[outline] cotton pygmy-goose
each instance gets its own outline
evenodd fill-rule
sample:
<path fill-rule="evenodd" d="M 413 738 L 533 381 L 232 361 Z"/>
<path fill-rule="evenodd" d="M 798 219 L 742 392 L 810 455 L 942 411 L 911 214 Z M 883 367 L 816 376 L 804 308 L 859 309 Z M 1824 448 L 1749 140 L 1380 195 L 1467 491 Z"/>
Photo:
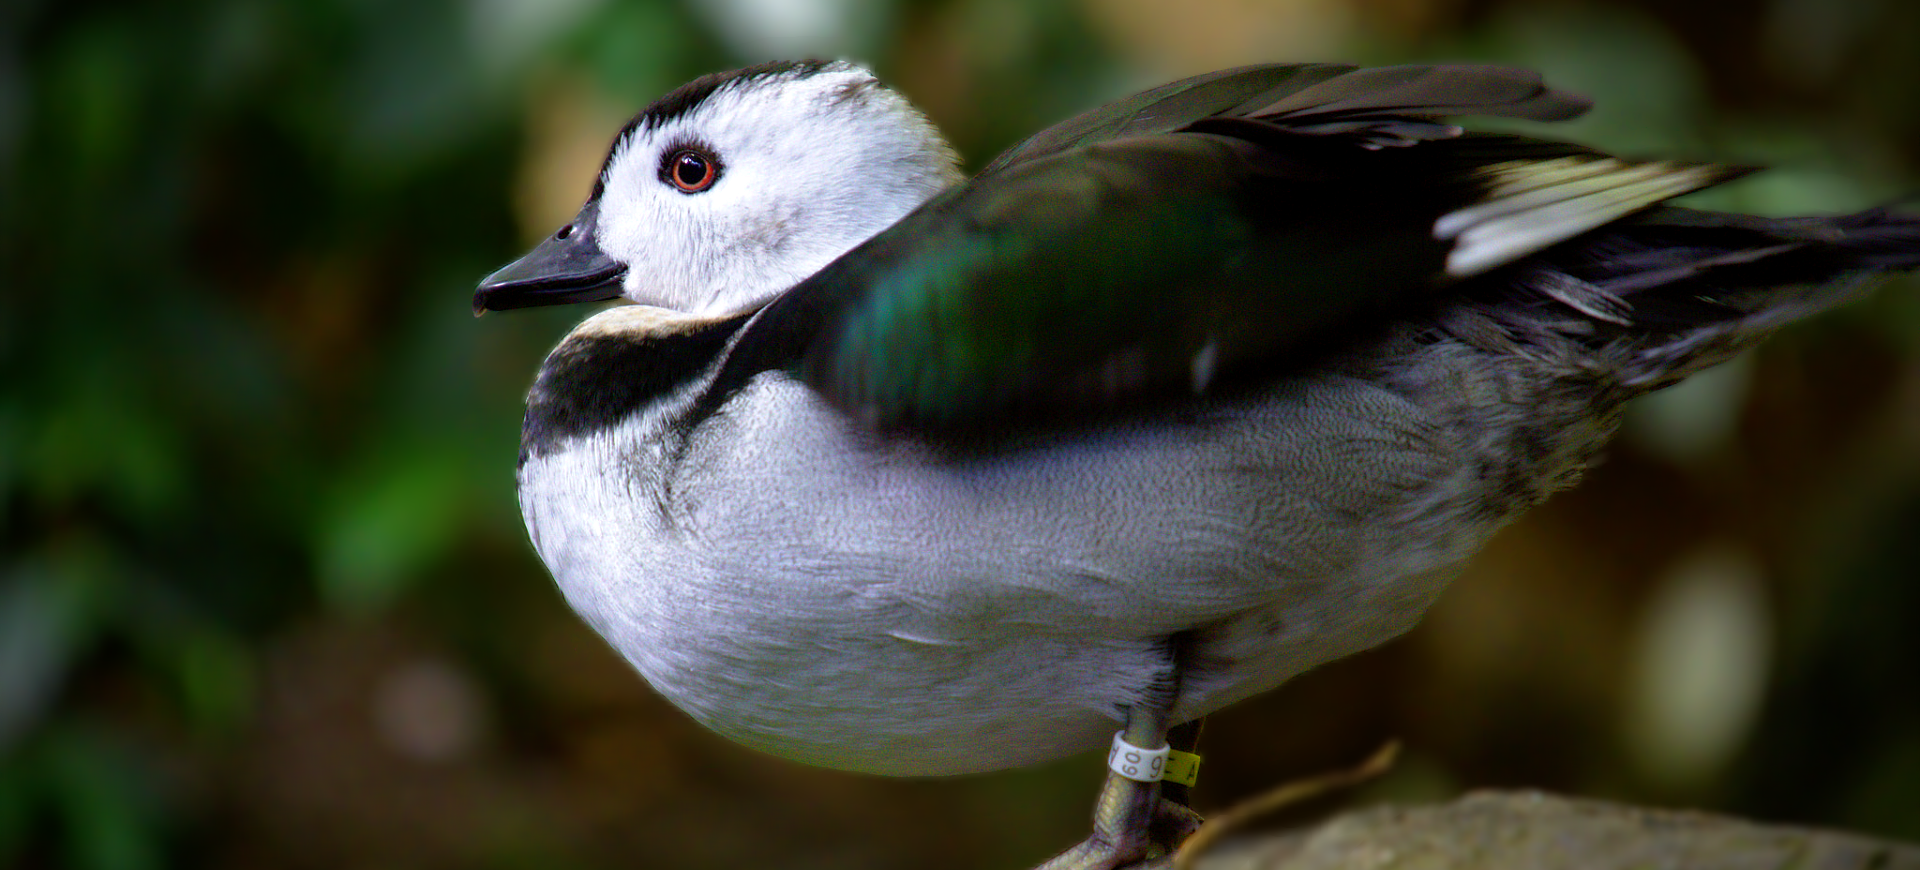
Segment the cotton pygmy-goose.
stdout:
<path fill-rule="evenodd" d="M 517 481 L 530 538 L 571 605 L 668 700 L 734 741 L 808 764 L 894 775 L 964 774 L 1115 746 L 1093 836 L 1048 866 L 1107 869 L 1163 852 L 1193 821 L 1154 784 L 1169 729 L 1406 631 L 1489 535 L 1575 478 L 1615 428 L 1621 403 L 1724 360 L 1777 327 L 1850 298 L 1875 273 L 1920 267 L 1920 216 L 1889 211 L 1778 220 L 1663 206 L 1665 200 L 1743 175 L 1745 168 L 1616 157 L 1562 141 L 1464 132 L 1440 119 L 1473 115 L 1561 121 L 1588 107 L 1523 70 L 1483 66 L 1263 65 L 1168 84 L 1066 121 L 1014 146 L 969 180 L 929 120 L 862 68 L 845 62 L 774 63 L 701 78 L 659 99 L 619 132 L 586 205 L 570 224 L 479 286 L 475 310 L 627 298 L 574 328 L 543 363 L 529 397 Z"/>

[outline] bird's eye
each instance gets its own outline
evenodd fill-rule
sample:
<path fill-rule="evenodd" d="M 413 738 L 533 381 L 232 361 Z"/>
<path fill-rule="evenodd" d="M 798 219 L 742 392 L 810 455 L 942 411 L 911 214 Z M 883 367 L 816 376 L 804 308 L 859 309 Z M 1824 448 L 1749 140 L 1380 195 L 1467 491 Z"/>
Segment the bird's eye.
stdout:
<path fill-rule="evenodd" d="M 668 181 L 679 191 L 690 194 L 706 190 L 713 184 L 719 173 L 717 162 L 707 155 L 692 149 L 681 149 L 672 154 L 663 168 Z"/>

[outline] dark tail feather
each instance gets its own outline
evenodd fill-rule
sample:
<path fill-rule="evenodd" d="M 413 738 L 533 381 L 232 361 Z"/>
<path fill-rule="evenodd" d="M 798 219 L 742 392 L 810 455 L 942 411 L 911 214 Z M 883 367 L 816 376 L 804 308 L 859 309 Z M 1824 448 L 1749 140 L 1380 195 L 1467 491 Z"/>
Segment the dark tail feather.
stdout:
<path fill-rule="evenodd" d="M 1522 266 L 1514 282 L 1494 288 L 1494 296 L 1473 306 L 1517 350 L 1536 354 L 1565 349 L 1590 373 L 1600 370 L 1631 393 L 1657 389 L 1731 357 L 1779 327 L 1851 300 L 1877 285 L 1876 276 L 1920 268 L 1920 213 L 1887 207 L 1839 216 L 1770 218 L 1663 207 L 1566 244 Z M 1481 343 L 1491 334 L 1483 328 L 1471 339 Z"/>
<path fill-rule="evenodd" d="M 1852 255 L 1860 268 L 1875 271 L 1900 271 L 1920 269 L 1920 213 L 1897 212 L 1889 208 L 1879 208 L 1836 219 L 1843 236 L 1834 242 L 1835 248 Z"/>
<path fill-rule="evenodd" d="M 1642 294 L 1718 296 L 1793 284 L 1829 282 L 1857 272 L 1893 271 L 1920 268 L 1920 215 L 1879 208 L 1848 215 L 1790 218 L 1772 218 L 1665 208 L 1605 232 L 1580 251 L 1588 257 L 1565 264 L 1583 277 L 1624 298 Z"/>
<path fill-rule="evenodd" d="M 1615 273 L 1602 281 L 1620 287 L 1623 299 L 1637 311 L 1633 320 L 1649 331 L 1623 367 L 1626 386 L 1657 389 L 1731 357 L 1776 329 L 1858 297 L 1879 284 L 1874 278 L 1883 273 L 1920 268 L 1920 215 L 1880 208 L 1847 215 L 1776 219 L 1665 208 L 1619 230 L 1624 242 L 1648 245 L 1640 256 L 1660 259 L 1663 254 L 1651 245 L 1669 245 L 1664 255 L 1681 260 L 1665 266 L 1671 281 L 1648 281 L 1662 274 L 1658 267 L 1640 275 Z"/>

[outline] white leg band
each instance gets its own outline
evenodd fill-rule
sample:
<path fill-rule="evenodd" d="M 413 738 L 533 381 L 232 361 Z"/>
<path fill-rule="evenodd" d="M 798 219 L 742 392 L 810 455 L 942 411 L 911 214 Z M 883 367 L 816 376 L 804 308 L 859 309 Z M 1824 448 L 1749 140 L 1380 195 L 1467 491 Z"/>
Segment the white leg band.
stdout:
<path fill-rule="evenodd" d="M 1115 733 L 1108 759 L 1108 768 L 1120 776 L 1143 783 L 1159 782 L 1163 777 L 1170 749 L 1167 745 L 1156 749 L 1144 749 L 1128 743 L 1124 738 L 1124 731 Z"/>

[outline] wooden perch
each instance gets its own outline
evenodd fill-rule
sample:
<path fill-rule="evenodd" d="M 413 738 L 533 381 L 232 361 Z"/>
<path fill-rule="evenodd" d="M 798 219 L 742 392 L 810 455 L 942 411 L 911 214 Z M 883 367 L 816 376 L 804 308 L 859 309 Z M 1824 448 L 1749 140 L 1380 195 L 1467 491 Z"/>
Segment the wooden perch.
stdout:
<path fill-rule="evenodd" d="M 1642 808 L 1528 792 L 1481 792 L 1438 806 L 1373 808 L 1342 815 L 1312 828 L 1235 837 L 1201 858 L 1200 870 L 1549 870 L 1884 870 L 1920 870 L 1920 847 L 1840 832 L 1764 824 L 1698 812 Z"/>

